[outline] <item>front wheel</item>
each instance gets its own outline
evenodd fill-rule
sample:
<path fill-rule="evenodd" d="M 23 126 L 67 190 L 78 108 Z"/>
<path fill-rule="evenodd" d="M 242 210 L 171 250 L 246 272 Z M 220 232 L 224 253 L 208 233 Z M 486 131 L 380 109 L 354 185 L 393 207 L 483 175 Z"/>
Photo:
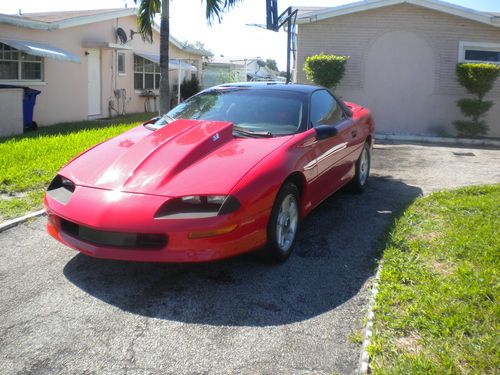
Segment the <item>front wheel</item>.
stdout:
<path fill-rule="evenodd" d="M 353 179 L 350 184 L 351 190 L 358 192 L 363 192 L 367 186 L 371 163 L 371 152 L 369 144 L 365 143 L 359 158 L 357 162 L 356 161 L 355 175 Z"/>
<path fill-rule="evenodd" d="M 285 261 L 290 255 L 295 245 L 296 241 L 299 223 L 299 214 L 300 200 L 298 188 L 292 183 L 286 183 L 281 189 L 278 194 L 272 209 L 267 231 L 268 233 L 268 254 L 272 261 L 279 263 Z"/>

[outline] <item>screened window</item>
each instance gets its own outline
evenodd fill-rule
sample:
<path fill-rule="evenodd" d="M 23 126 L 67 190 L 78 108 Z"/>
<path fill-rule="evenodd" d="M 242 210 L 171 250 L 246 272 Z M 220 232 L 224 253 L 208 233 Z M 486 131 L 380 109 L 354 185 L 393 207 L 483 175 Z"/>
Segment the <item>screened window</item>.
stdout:
<path fill-rule="evenodd" d="M 460 41 L 459 46 L 459 62 L 480 62 L 489 63 L 500 64 L 500 44 L 496 43 L 488 43 L 474 42 Z"/>
<path fill-rule="evenodd" d="M 27 54 L 19 51 L 7 45 L 0 43 L 0 80 L 42 80 L 42 73 L 43 59 L 40 57 Z"/>
<path fill-rule="evenodd" d="M 342 110 L 332 95 L 328 91 L 324 90 L 320 90 L 313 93 L 311 99 L 311 122 L 313 126 L 320 125 L 333 125 L 337 123 L 342 120 L 343 114 Z"/>
<path fill-rule="evenodd" d="M 150 61 L 139 56 L 134 55 L 134 88 L 138 90 L 154 90 L 159 89 L 160 73 L 160 69 L 159 64 L 154 63 Z"/>
<path fill-rule="evenodd" d="M 466 49 L 465 52 L 465 60 L 470 61 L 474 61 L 495 62 L 500 62 L 500 51 L 476 50 L 478 49 Z"/>
<path fill-rule="evenodd" d="M 118 53 L 117 56 L 117 61 L 118 73 L 121 74 L 125 74 L 125 54 L 123 53 Z"/>

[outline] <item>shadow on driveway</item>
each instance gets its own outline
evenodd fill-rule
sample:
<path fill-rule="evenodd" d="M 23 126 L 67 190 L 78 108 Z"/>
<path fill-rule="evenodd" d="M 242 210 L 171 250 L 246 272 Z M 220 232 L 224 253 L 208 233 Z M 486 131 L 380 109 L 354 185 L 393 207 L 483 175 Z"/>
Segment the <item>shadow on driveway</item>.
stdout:
<path fill-rule="evenodd" d="M 368 188 L 362 196 L 338 191 L 315 210 L 303 221 L 294 253 L 286 263 L 279 265 L 264 264 L 255 253 L 227 260 L 202 264 L 154 264 L 122 262 L 96 259 L 80 254 L 72 258 L 64 268 L 64 274 L 69 281 L 89 294 L 120 309 L 139 315 L 188 323 L 236 326 L 274 326 L 298 322 L 309 319 L 334 309 L 356 295 L 372 274 L 378 249 L 377 240 L 387 227 L 388 223 L 421 193 L 420 189 L 386 177 L 372 177 Z"/>

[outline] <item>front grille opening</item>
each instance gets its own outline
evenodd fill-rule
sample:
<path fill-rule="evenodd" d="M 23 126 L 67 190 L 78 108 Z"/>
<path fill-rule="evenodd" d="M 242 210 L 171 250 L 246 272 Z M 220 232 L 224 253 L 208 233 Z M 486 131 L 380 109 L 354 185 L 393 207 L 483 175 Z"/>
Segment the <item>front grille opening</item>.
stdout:
<path fill-rule="evenodd" d="M 135 233 L 107 231 L 98 230 L 84 226 L 62 219 L 61 220 L 61 227 L 62 231 L 70 236 L 89 243 L 100 246 L 123 248 L 131 249 L 135 248 L 148 249 L 160 249 L 166 246 L 167 242 L 167 236 L 163 234 Z"/>

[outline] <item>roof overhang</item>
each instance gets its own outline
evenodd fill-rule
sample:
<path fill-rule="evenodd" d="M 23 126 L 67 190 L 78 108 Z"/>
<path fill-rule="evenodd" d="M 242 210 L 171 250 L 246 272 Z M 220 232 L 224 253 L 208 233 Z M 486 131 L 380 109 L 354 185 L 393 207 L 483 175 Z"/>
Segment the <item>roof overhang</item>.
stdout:
<path fill-rule="evenodd" d="M 117 18 L 132 16 L 137 16 L 137 8 L 125 8 L 105 13 L 89 15 L 71 18 L 62 21 L 46 22 L 33 20 L 29 18 L 20 16 L 5 14 L 0 14 L 0 24 L 4 24 L 31 29 L 44 30 L 55 30 L 84 25 L 91 23 L 105 21 Z M 170 36 L 170 43 L 185 52 L 201 56 L 210 56 L 213 54 L 209 51 L 199 49 L 184 45 L 172 36 Z M 155 23 L 153 26 L 153 30 L 160 34 L 160 27 Z M 113 47 L 95 47 L 98 48 L 115 48 Z"/>
<path fill-rule="evenodd" d="M 48 22 L 39 21 L 20 16 L 12 15 L 0 14 L 0 24 L 7 24 L 19 27 L 43 30 L 52 30 L 61 29 L 114 19 L 124 17 L 137 15 L 137 8 L 126 8 L 112 11 L 106 13 L 76 17 L 60 21 Z M 173 45 L 187 53 L 203 56 L 211 56 L 212 52 L 201 49 L 194 48 L 183 44 L 171 35 L 169 40 Z M 153 30 L 160 34 L 160 27 L 156 24 L 153 25 Z M 101 47 L 104 48 L 115 48 L 113 47 Z"/>
<path fill-rule="evenodd" d="M 169 59 L 169 70 L 179 70 L 179 69 L 187 71 L 197 72 L 197 68 L 194 66 L 190 64 L 184 62 L 179 59 Z M 134 52 L 134 54 L 145 59 L 157 64 L 161 63 L 160 62 L 160 58 L 159 54 L 143 53 Z"/>
<path fill-rule="evenodd" d="M 98 22 L 134 15 L 136 15 L 137 8 L 125 8 L 123 9 L 100 14 L 80 16 L 60 21 L 50 22 L 37 21 L 25 17 L 13 15 L 0 14 L 0 23 L 10 24 L 10 25 L 27 28 L 48 30 L 61 29 L 83 25 L 91 23 Z"/>
<path fill-rule="evenodd" d="M 301 24 L 316 22 L 322 20 L 369 10 L 390 6 L 402 4 L 408 4 L 422 7 L 441 12 L 487 24 L 496 27 L 500 27 L 500 18 L 487 13 L 437 0 L 366 0 L 317 11 L 309 12 L 298 18 L 296 23 Z"/>
<path fill-rule="evenodd" d="M 33 55 L 37 56 L 50 58 L 58 60 L 68 61 L 76 63 L 81 63 L 80 57 L 72 53 L 50 45 L 49 44 L 31 41 L 19 40 L 3 38 L 0 38 L 0 43 L 3 43 L 23 52 Z"/>
<path fill-rule="evenodd" d="M 95 48 L 106 49 L 127 50 L 133 50 L 133 48 L 129 46 L 124 45 L 110 42 L 87 41 L 85 41 L 83 42 L 82 43 L 82 47 L 87 48 Z"/>

